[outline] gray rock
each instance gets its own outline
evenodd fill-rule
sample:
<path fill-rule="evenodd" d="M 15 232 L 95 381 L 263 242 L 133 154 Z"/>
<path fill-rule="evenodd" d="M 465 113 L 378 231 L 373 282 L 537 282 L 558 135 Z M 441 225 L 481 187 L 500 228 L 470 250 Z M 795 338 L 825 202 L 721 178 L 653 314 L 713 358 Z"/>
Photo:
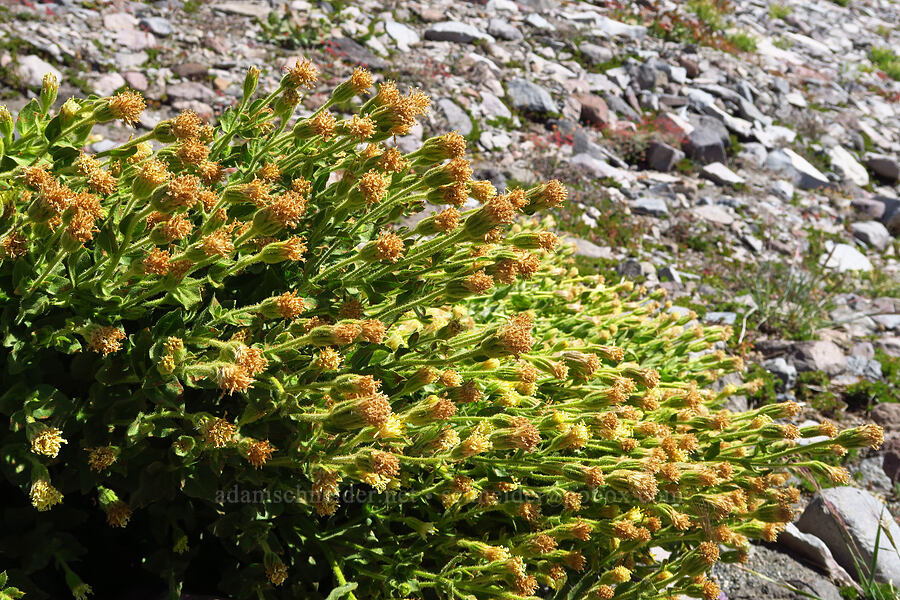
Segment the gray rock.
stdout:
<path fill-rule="evenodd" d="M 484 116 L 488 117 L 509 119 L 513 116 L 509 109 L 500 98 L 489 92 L 483 91 L 481 94 L 481 109 Z"/>
<path fill-rule="evenodd" d="M 740 564 L 719 562 L 712 568 L 712 575 L 719 583 L 723 593 L 718 597 L 723 600 L 805 600 L 810 597 L 819 600 L 842 600 L 838 588 L 819 572 L 785 552 L 780 552 L 767 545 L 751 544 L 747 564 Z"/>
<path fill-rule="evenodd" d="M 776 196 L 784 201 L 788 201 L 792 199 L 794 194 L 794 186 L 789 182 L 782 180 L 777 180 L 770 185 L 770 191 Z"/>
<path fill-rule="evenodd" d="M 846 358 L 846 368 L 848 373 L 874 381 L 880 380 L 882 376 L 881 364 L 878 360 L 870 359 L 860 356 L 851 355 Z"/>
<path fill-rule="evenodd" d="M 734 214 L 721 205 L 708 204 L 704 205 L 696 206 L 691 209 L 691 213 L 697 218 L 706 221 L 729 227 L 735 220 Z"/>
<path fill-rule="evenodd" d="M 244 2 L 223 2 L 221 3 L 213 3 L 212 7 L 214 10 L 228 14 L 258 18 L 262 19 L 266 18 L 271 10 L 268 3 Z"/>
<path fill-rule="evenodd" d="M 187 81 L 166 86 L 166 94 L 169 98 L 187 100 L 192 100 L 208 102 L 216 97 L 215 91 L 200 83 L 192 81 Z"/>
<path fill-rule="evenodd" d="M 529 81 L 517 78 L 510 80 L 507 84 L 507 94 L 513 108 L 527 113 L 544 114 L 558 112 L 558 108 L 547 90 Z"/>
<path fill-rule="evenodd" d="M 149 16 L 142 19 L 141 18 L 140 25 L 146 27 L 154 34 L 162 37 L 166 37 L 170 35 L 174 32 L 174 29 L 167 19 L 160 17 Z"/>
<path fill-rule="evenodd" d="M 648 168 L 658 171 L 667 172 L 671 170 L 677 162 L 684 158 L 684 153 L 680 150 L 662 142 L 656 141 L 652 141 L 646 154 L 646 159 Z"/>
<path fill-rule="evenodd" d="M 554 25 L 548 21 L 543 17 L 536 13 L 531 13 L 525 18 L 525 22 L 536 29 L 546 31 L 553 31 L 556 29 Z"/>
<path fill-rule="evenodd" d="M 638 120 L 640 116 L 623 98 L 617 95 L 609 93 L 605 93 L 603 97 L 609 108 L 613 110 L 614 112 L 631 120 Z"/>
<path fill-rule="evenodd" d="M 766 162 L 768 152 L 763 144 L 755 142 L 749 142 L 744 144 L 737 156 L 738 159 L 755 168 L 761 168 Z"/>
<path fill-rule="evenodd" d="M 345 60 L 354 63 L 376 70 L 381 70 L 389 67 L 389 63 L 373 54 L 370 50 L 348 37 L 339 37 L 330 39 L 325 42 L 326 46 L 331 48 L 336 54 Z"/>
<path fill-rule="evenodd" d="M 142 72 L 136 71 L 131 71 L 124 74 L 124 78 L 129 86 L 138 91 L 146 91 L 149 84 L 147 78 Z"/>
<path fill-rule="evenodd" d="M 874 406 L 871 412 L 871 417 L 874 422 L 882 426 L 887 433 L 900 432 L 900 403 L 892 402 L 882 402 Z"/>
<path fill-rule="evenodd" d="M 864 186 L 868 184 L 869 178 L 867 171 L 850 153 L 841 146 L 837 145 L 829 149 L 829 157 L 833 169 L 841 175 L 844 180 L 850 181 L 859 186 Z"/>
<path fill-rule="evenodd" d="M 97 78 L 93 83 L 93 90 L 98 96 L 105 97 L 112 96 L 116 90 L 126 85 L 126 80 L 118 73 L 113 72 L 111 73 L 106 73 Z"/>
<path fill-rule="evenodd" d="M 610 260 L 614 258 L 611 248 L 606 246 L 599 246 L 587 240 L 574 237 L 566 237 L 565 242 L 574 243 L 576 248 L 576 255 L 589 258 L 604 259 Z"/>
<path fill-rule="evenodd" d="M 894 330 L 900 329 L 900 314 L 883 314 L 872 316 L 873 320 L 885 329 Z"/>
<path fill-rule="evenodd" d="M 885 495 L 890 493 L 893 487 L 892 481 L 887 475 L 883 467 L 883 456 L 874 456 L 863 459 L 856 465 L 850 468 L 855 478 L 860 484 L 864 488 L 875 493 Z"/>
<path fill-rule="evenodd" d="M 881 450 L 883 454 L 883 459 L 882 468 L 886 476 L 893 482 L 897 482 L 900 477 L 900 437 L 895 435 L 887 437 Z M 883 406 L 886 404 L 880 404 L 875 407 Z"/>
<path fill-rule="evenodd" d="M 832 184 L 829 179 L 805 159 L 789 148 L 782 148 L 773 151 L 768 154 L 766 165 L 768 169 L 787 175 L 793 179 L 793 184 L 801 189 L 814 189 L 822 187 L 831 187 Z"/>
<path fill-rule="evenodd" d="M 604 16 L 600 16 L 595 18 L 596 31 L 610 37 L 621 36 L 636 39 L 641 39 L 645 37 L 647 32 L 647 27 L 636 25 L 631 25 L 614 20 Z"/>
<path fill-rule="evenodd" d="M 714 162 L 704 166 L 701 171 L 701 176 L 706 178 L 719 185 L 733 186 L 746 183 L 744 179 L 732 171 L 721 162 Z"/>
<path fill-rule="evenodd" d="M 892 237 L 886 227 L 881 223 L 877 221 L 860 221 L 852 224 L 851 229 L 854 236 L 869 246 L 882 251 L 892 241 Z"/>
<path fill-rule="evenodd" d="M 741 241 L 750 249 L 755 253 L 759 254 L 763 251 L 764 247 L 763 241 L 756 237 L 748 234 L 743 234 L 745 235 L 741 235 Z"/>
<path fill-rule="evenodd" d="M 884 207 L 882 214 L 879 218 L 882 222 L 892 234 L 896 235 L 900 234 L 900 198 L 895 198 L 884 196 L 877 196 L 873 199 Z"/>
<path fill-rule="evenodd" d="M 820 490 L 816 493 L 797 522 L 798 529 L 803 532 L 813 534 L 825 543 L 838 563 L 857 578 L 869 576 L 868 567 L 871 563 L 876 550 L 876 537 L 881 529 L 885 530 L 880 534 L 874 572 L 875 580 L 900 584 L 900 555 L 892 546 L 891 539 L 900 541 L 900 528 L 882 503 L 867 491 L 850 487 L 843 486 Z M 857 571 L 853 555 L 854 551 L 858 553 L 863 573 Z"/>
<path fill-rule="evenodd" d="M 435 41 L 448 41 L 458 43 L 473 43 L 477 41 L 482 41 L 493 42 L 496 40 L 490 35 L 480 31 L 473 26 L 466 23 L 454 21 L 444 21 L 430 26 L 425 32 L 425 39 Z"/>
<path fill-rule="evenodd" d="M 385 24 L 385 32 L 396 42 L 399 49 L 404 51 L 408 50 L 410 46 L 420 43 L 420 38 L 416 31 L 407 25 L 393 21 L 387 21 Z"/>
<path fill-rule="evenodd" d="M 845 585 L 851 583 L 852 579 L 844 568 L 837 563 L 827 545 L 820 539 L 812 534 L 801 532 L 794 523 L 788 523 L 777 539 L 777 544 L 811 561 L 818 567 L 827 573 L 830 578 Z"/>
<path fill-rule="evenodd" d="M 660 281 L 671 281 L 681 285 L 682 281 L 681 276 L 678 270 L 673 267 L 669 266 L 661 267 L 657 272 L 657 276 Z"/>
<path fill-rule="evenodd" d="M 683 147 L 686 154 L 691 158 L 699 161 L 705 164 L 716 162 L 722 163 L 726 162 L 727 158 L 724 145 L 719 134 L 711 129 L 707 128 L 698 128 L 690 133 Z"/>
<path fill-rule="evenodd" d="M 524 37 L 521 31 L 507 20 L 505 19 L 493 18 L 489 21 L 488 28 L 488 33 L 493 36 L 499 39 L 511 41 L 520 40 Z"/>
<path fill-rule="evenodd" d="M 656 196 L 646 196 L 637 199 L 631 203 L 631 209 L 635 214 L 652 216 L 661 218 L 669 216 L 669 211 L 665 201 L 662 197 Z"/>
<path fill-rule="evenodd" d="M 836 245 L 829 240 L 826 244 L 826 251 L 821 258 L 823 265 L 827 268 L 833 268 L 840 272 L 855 271 L 863 271 L 867 272 L 872 270 L 872 265 L 868 258 L 856 248 L 850 245 L 841 243 Z"/>
<path fill-rule="evenodd" d="M 769 359 L 762 362 L 762 366 L 781 381 L 785 389 L 789 389 L 793 388 L 798 373 L 796 368 L 792 364 L 787 362 L 784 357 L 776 357 L 778 358 Z"/>
<path fill-rule="evenodd" d="M 652 90 L 665 85 L 668 83 L 668 78 L 665 72 L 657 67 L 655 62 L 648 61 L 641 65 L 637 70 L 635 76 L 635 80 L 641 89 Z"/>
<path fill-rule="evenodd" d="M 579 45 L 578 50 L 593 65 L 599 65 L 611 61 L 614 56 L 613 50 L 607 47 L 585 42 Z"/>
<path fill-rule="evenodd" d="M 655 277 L 656 273 L 652 264 L 645 261 L 639 261 L 633 258 L 628 258 L 621 262 L 616 267 L 616 271 L 621 275 L 630 279 L 635 279 L 639 277 L 648 278 L 652 276 Z"/>
<path fill-rule="evenodd" d="M 441 98 L 437 103 L 449 122 L 449 129 L 457 131 L 463 136 L 467 136 L 473 131 L 473 125 L 471 119 L 465 111 L 449 98 Z"/>
<path fill-rule="evenodd" d="M 832 377 L 840 373 L 846 368 L 846 358 L 840 347 L 830 340 L 816 340 L 818 341 L 799 342 L 792 345 L 791 353 L 795 367 L 799 372 L 812 371 L 821 371 Z"/>
<path fill-rule="evenodd" d="M 732 325 L 736 322 L 737 314 L 733 312 L 707 312 L 704 318 L 705 321 L 711 323 L 716 323 L 728 325 Z"/>
<path fill-rule="evenodd" d="M 900 162 L 895 158 L 890 156 L 878 154 L 868 154 L 865 160 L 865 166 L 869 169 L 876 175 L 887 180 L 896 182 L 900 177 Z"/>
<path fill-rule="evenodd" d="M 46 73 L 52 73 L 60 84 L 63 80 L 62 73 L 56 68 L 39 57 L 35 55 L 27 55 L 20 58 L 16 67 L 16 72 L 18 76 L 24 84 L 31 88 L 41 88 L 43 77 Z"/>

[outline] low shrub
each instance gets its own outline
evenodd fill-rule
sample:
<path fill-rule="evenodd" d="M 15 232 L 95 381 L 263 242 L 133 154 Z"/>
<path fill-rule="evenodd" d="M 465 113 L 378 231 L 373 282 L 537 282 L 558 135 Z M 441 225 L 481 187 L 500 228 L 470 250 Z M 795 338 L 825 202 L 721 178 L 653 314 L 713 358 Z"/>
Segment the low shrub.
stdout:
<path fill-rule="evenodd" d="M 579 274 L 545 226 L 516 218 L 562 204 L 567 192 L 557 180 L 499 195 L 486 181 L 473 181 L 460 135 L 439 135 L 405 156 L 386 142 L 405 133 L 428 108 L 428 97 L 414 89 L 404 96 L 388 81 L 359 106 L 353 100 L 372 89 L 371 75 L 358 68 L 314 114 L 292 120 L 302 90 L 316 85 L 317 69 L 299 60 L 272 93 L 254 100 L 258 71 L 248 72 L 242 101 L 211 127 L 188 111 L 113 150 L 91 155 L 82 152 L 95 123 L 136 123 L 145 104 L 137 93 L 68 101 L 54 114 L 55 80 L 13 118 L 0 109 L 2 222 L 0 275 L 2 354 L 0 410 L 11 426 L 0 437 L 3 448 L 0 558 L 13 584 L 35 598 L 114 597 L 151 575 L 168 585 L 170 597 L 217 589 L 234 598 L 522 598 L 554 589 L 560 598 L 719 597 L 718 586 L 705 575 L 715 562 L 745 560 L 750 538 L 775 539 L 799 491 L 786 486 L 789 468 L 802 468 L 834 482 L 847 482 L 847 472 L 819 460 L 882 440 L 876 425 L 839 432 L 829 423 L 801 428 L 787 422 L 800 408 L 794 403 L 770 404 L 739 415 L 719 408 L 729 395 L 754 391 L 755 381 L 712 392 L 705 386 L 742 364 L 718 349 L 730 332 L 724 328 L 703 328 L 665 311 L 663 294 Z M 438 205 L 432 215 L 403 227 L 398 220 Z M 823 434 L 832 439 L 800 447 L 794 440 Z M 338 119 L 337 106 L 353 113 Z"/>

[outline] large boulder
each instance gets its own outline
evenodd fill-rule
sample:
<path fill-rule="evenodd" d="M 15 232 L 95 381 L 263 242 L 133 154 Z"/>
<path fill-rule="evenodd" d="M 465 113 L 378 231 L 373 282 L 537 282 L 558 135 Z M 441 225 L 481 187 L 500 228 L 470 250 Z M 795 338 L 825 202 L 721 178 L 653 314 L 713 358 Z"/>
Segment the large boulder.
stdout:
<path fill-rule="evenodd" d="M 507 94 L 513 108 L 528 113 L 541 114 L 554 113 L 558 112 L 558 107 L 547 90 L 529 81 L 517 78 L 510 80 L 507 84 Z"/>
<path fill-rule="evenodd" d="M 820 490 L 816 493 L 796 524 L 800 531 L 814 535 L 826 544 L 837 562 L 856 578 L 869 578 L 869 568 L 875 556 L 874 576 L 876 580 L 900 585 L 900 553 L 892 544 L 892 539 L 900 546 L 900 528 L 882 503 L 867 491 L 852 487 L 843 486 Z M 878 540 L 876 558 L 876 537 Z M 856 569 L 859 563 L 861 572 Z"/>

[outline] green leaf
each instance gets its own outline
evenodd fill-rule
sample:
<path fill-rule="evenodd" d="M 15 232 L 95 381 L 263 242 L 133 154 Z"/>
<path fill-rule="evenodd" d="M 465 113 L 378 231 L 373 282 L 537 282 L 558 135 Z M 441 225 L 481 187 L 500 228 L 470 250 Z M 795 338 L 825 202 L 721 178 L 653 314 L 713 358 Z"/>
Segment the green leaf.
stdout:
<path fill-rule="evenodd" d="M 37 132 L 39 128 L 40 105 L 37 99 L 32 99 L 19 112 L 16 123 L 16 129 L 22 138 L 28 138 Z"/>
<path fill-rule="evenodd" d="M 347 596 L 350 592 L 354 590 L 358 587 L 357 583 L 353 582 L 348 582 L 338 587 L 333 589 L 326 598 L 325 600 L 339 600 Z"/>
<path fill-rule="evenodd" d="M 60 134 L 62 129 L 59 115 L 50 120 L 46 127 L 44 131 L 44 136 L 47 141 L 52 143 L 54 141 L 58 138 Z"/>
<path fill-rule="evenodd" d="M 198 304 L 202 299 L 200 290 L 201 286 L 201 282 L 195 279 L 185 278 L 174 289 L 169 292 L 169 296 L 175 301 L 188 309 Z"/>
<path fill-rule="evenodd" d="M 68 166 L 79 156 L 80 152 L 78 148 L 66 145 L 58 145 L 58 144 L 51 148 L 49 152 L 53 159 L 54 163 L 57 168 L 64 166 Z"/>

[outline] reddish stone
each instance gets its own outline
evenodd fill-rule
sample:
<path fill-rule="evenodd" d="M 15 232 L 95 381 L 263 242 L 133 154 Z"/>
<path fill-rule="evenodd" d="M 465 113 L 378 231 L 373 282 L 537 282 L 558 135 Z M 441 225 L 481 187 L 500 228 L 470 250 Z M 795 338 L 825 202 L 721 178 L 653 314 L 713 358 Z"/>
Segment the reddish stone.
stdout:
<path fill-rule="evenodd" d="M 591 125 L 602 126 L 609 124 L 609 110 L 605 101 L 599 96 L 591 94 L 579 94 L 575 96 L 581 106 L 580 117 L 581 121 Z"/>

